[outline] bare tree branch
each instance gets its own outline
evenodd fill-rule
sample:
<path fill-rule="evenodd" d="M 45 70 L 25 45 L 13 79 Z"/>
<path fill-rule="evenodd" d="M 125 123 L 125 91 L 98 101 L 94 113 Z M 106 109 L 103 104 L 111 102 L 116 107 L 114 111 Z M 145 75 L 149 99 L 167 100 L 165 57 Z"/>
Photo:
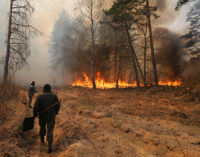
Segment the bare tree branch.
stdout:
<path fill-rule="evenodd" d="M 22 68 L 26 65 L 28 64 L 26 60 L 30 55 L 31 54 L 30 47 L 30 38 L 33 35 L 38 33 L 37 29 L 31 25 L 31 21 L 30 20 L 31 16 L 34 11 L 34 9 L 31 5 L 31 0 L 10 0 L 10 11 L 9 22 L 8 31 L 7 46 L 7 50 L 6 55 L 3 59 L 5 63 L 4 74 L 4 81 L 7 81 L 9 69 L 11 69 L 14 71 L 18 70 Z"/>

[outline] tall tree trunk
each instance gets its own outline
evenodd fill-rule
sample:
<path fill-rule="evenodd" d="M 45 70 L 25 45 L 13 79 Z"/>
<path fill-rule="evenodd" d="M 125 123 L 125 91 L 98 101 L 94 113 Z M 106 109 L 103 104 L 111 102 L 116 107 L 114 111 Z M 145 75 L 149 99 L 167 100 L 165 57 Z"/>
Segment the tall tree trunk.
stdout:
<path fill-rule="evenodd" d="M 135 49 L 133 54 L 134 56 L 139 69 L 139 71 L 143 80 L 144 83 L 145 81 L 144 76 L 141 68 L 137 57 L 135 51 Z M 132 45 L 132 47 L 133 47 L 133 46 Z"/>
<path fill-rule="evenodd" d="M 117 78 L 117 48 L 115 48 L 115 52 L 114 61 L 114 79 L 116 82 Z M 117 84 L 117 82 L 115 83 Z M 117 85 L 115 86 L 117 87 Z"/>
<path fill-rule="evenodd" d="M 91 7 L 91 37 L 92 51 L 91 65 L 92 77 L 93 89 L 96 89 L 95 76 L 95 44 L 94 31 L 94 27 L 93 12 L 93 7 Z M 91 0 L 91 6 L 93 6 L 93 2 Z"/>
<path fill-rule="evenodd" d="M 120 63 L 118 62 L 117 74 L 116 81 L 116 89 L 120 88 L 119 87 L 119 81 L 120 69 Z"/>
<path fill-rule="evenodd" d="M 136 63 L 135 52 L 134 47 L 133 47 L 130 34 L 127 24 L 125 24 L 125 29 L 128 41 L 129 47 L 131 52 L 133 64 L 133 68 L 135 72 L 136 81 L 138 89 L 139 87 L 140 89 L 140 83 L 139 78 L 138 71 Z"/>
<path fill-rule="evenodd" d="M 92 55 L 91 66 L 92 70 L 91 68 L 92 72 L 92 77 L 93 89 L 96 89 L 95 76 L 95 54 L 94 47 L 95 43 L 94 38 L 94 33 L 92 30 Z"/>
<path fill-rule="evenodd" d="M 10 3 L 10 8 L 9 19 L 8 28 L 7 43 L 7 48 L 5 60 L 4 71 L 4 82 L 7 82 L 8 78 L 9 63 L 10 55 L 10 41 L 11 35 L 12 31 L 11 33 L 12 18 L 12 12 L 13 0 L 11 0 Z"/>
<path fill-rule="evenodd" d="M 149 29 L 150 43 L 151 49 L 152 63 L 153 67 L 154 79 L 155 85 L 158 86 L 158 81 L 157 70 L 155 56 L 154 50 L 153 37 L 152 31 L 151 20 L 151 14 L 149 6 L 149 2 L 150 1 L 146 0 L 147 10 L 147 16 Z"/>
<path fill-rule="evenodd" d="M 115 53 L 116 51 L 115 58 L 115 77 L 116 85 L 116 89 L 120 88 L 119 87 L 119 81 L 120 67 L 119 54 L 119 52 L 116 47 Z"/>
<path fill-rule="evenodd" d="M 147 36 L 145 33 L 144 38 L 144 43 L 145 41 L 144 46 L 144 87 L 147 87 L 146 74 L 146 58 L 147 44 Z"/>

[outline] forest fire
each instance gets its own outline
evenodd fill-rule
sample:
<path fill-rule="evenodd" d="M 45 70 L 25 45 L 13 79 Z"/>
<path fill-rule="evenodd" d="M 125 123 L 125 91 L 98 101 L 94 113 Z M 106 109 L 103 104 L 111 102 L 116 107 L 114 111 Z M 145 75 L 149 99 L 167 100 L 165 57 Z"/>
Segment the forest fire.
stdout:
<path fill-rule="evenodd" d="M 182 82 L 180 78 L 179 80 L 175 81 L 169 81 L 171 80 L 165 81 L 159 81 L 159 85 L 168 86 L 175 86 L 175 87 L 183 85 L 182 84 Z"/>
<path fill-rule="evenodd" d="M 102 89 L 116 88 L 116 83 L 115 81 L 109 82 L 105 81 L 103 77 L 102 77 L 100 72 L 99 71 L 96 75 L 95 81 L 96 85 L 97 88 Z M 81 79 L 79 79 L 74 82 L 73 82 L 72 86 L 75 87 L 83 87 L 92 88 L 93 86 L 92 82 L 89 78 L 84 72 L 83 74 L 83 78 Z M 182 82 L 180 78 L 179 80 L 175 81 L 169 81 L 171 80 L 165 81 L 159 81 L 159 85 L 168 86 L 181 86 Z M 132 83 L 129 83 L 125 81 L 123 81 L 119 79 L 118 83 L 118 87 L 120 88 L 124 88 L 135 87 L 137 86 L 136 82 Z M 144 86 L 142 83 L 141 86 Z"/>

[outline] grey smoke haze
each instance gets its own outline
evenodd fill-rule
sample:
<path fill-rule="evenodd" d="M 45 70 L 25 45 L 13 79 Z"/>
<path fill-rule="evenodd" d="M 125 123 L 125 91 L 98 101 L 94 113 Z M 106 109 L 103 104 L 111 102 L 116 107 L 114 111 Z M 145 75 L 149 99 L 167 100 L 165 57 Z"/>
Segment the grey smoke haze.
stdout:
<path fill-rule="evenodd" d="M 164 11 L 167 7 L 167 0 L 157 0 L 157 3 L 156 3 L 160 11 Z"/>
<path fill-rule="evenodd" d="M 172 10 L 173 6 L 175 9 L 175 6 L 176 2 L 173 3 L 171 0 L 157 0 L 156 5 L 157 7 L 158 5 L 158 15 L 161 17 L 159 18 L 156 20 L 155 21 L 157 26 L 157 24 L 161 24 L 165 23 L 164 24 L 173 22 L 176 18 L 178 16 L 179 12 L 178 12 L 173 9 Z"/>
<path fill-rule="evenodd" d="M 188 5 L 184 5 L 181 9 L 180 11 L 175 11 L 175 7 L 177 2 L 177 0 L 157 0 L 154 4 L 158 6 L 158 15 L 161 16 L 157 19 L 153 21 L 154 27 L 162 27 L 170 29 L 173 32 L 175 32 L 179 34 L 185 34 L 188 30 L 188 23 L 186 23 L 185 18 L 186 20 L 186 15 L 190 8 L 190 6 Z"/>
<path fill-rule="evenodd" d="M 51 39 L 49 45 L 49 52 L 51 57 L 52 63 L 52 68 L 58 70 L 62 73 L 63 83 L 67 84 L 71 84 L 73 80 L 73 77 L 77 78 L 82 72 L 86 72 L 90 70 L 90 65 L 88 60 L 86 56 L 87 56 L 87 47 L 89 44 L 87 31 L 81 26 L 80 19 L 78 18 L 71 18 L 65 10 L 63 10 L 60 14 L 54 25 L 54 27 L 51 35 Z"/>
<path fill-rule="evenodd" d="M 31 49 L 32 53 L 29 59 L 28 60 L 30 67 L 26 67 L 21 70 L 17 72 L 15 76 L 20 83 L 25 84 L 29 83 L 33 80 L 34 80 L 39 84 L 43 84 L 46 82 L 56 83 L 60 82 L 59 78 L 57 76 L 56 78 L 56 73 L 50 68 L 51 62 L 50 57 L 48 51 L 48 44 L 50 39 L 49 38 L 55 21 L 58 17 L 59 13 L 61 12 L 63 8 L 67 8 L 68 11 L 71 16 L 73 13 L 73 1 L 59 0 L 54 1 L 44 0 L 34 0 L 36 1 L 32 1 L 32 3 L 35 9 L 35 11 L 32 17 L 32 24 L 38 29 L 42 32 L 42 35 L 35 38 L 31 40 Z M 4 54 L 5 56 L 6 46 L 5 42 L 6 38 L 7 30 L 6 31 L 8 20 L 8 13 L 9 1 L 7 0 L 0 0 L 0 17 L 1 21 L 0 30 L 0 56 L 1 58 Z M 2 64 L 0 70 L 0 77 L 2 76 L 3 66 Z"/>

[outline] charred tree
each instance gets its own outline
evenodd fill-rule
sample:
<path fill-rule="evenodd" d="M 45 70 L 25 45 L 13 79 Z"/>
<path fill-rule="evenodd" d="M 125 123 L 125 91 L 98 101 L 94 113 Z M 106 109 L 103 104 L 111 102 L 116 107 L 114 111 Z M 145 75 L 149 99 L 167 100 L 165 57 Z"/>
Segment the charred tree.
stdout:
<path fill-rule="evenodd" d="M 116 89 L 120 88 L 119 87 L 119 82 L 120 68 L 120 54 L 118 45 L 115 45 L 115 61 L 114 59 L 115 64 L 114 62 L 115 68 L 114 66 L 115 72 L 114 71 L 115 76 L 115 78 L 114 76 L 116 83 Z"/>
<path fill-rule="evenodd" d="M 92 10 L 91 12 L 91 40 L 92 50 L 91 65 L 92 77 L 93 89 L 96 89 L 95 76 L 95 44 L 94 29 L 94 24 Z"/>
<path fill-rule="evenodd" d="M 147 31 L 144 31 L 144 86 L 147 87 L 147 71 L 146 69 L 147 65 L 146 67 L 147 63 L 146 60 L 147 62 L 147 34 L 146 33 Z M 147 26 L 146 29 L 147 30 Z"/>
<path fill-rule="evenodd" d="M 6 82 L 8 78 L 9 61 L 10 55 L 10 44 L 11 32 L 12 18 L 13 8 L 12 10 L 13 5 L 13 1 L 15 0 L 11 0 L 10 3 L 9 19 L 8 28 L 7 43 L 7 48 L 5 60 L 4 71 L 4 82 Z"/>
<path fill-rule="evenodd" d="M 37 33 L 37 30 L 31 25 L 30 20 L 32 14 L 34 10 L 30 3 L 31 0 L 10 0 L 9 17 L 8 27 L 7 42 L 6 40 L 7 47 L 6 54 L 4 58 L 4 82 L 8 81 L 9 69 L 10 69 L 14 71 L 21 69 L 23 67 L 28 64 L 27 59 L 31 53 L 29 45 L 30 45 L 30 38 L 33 34 Z"/>

